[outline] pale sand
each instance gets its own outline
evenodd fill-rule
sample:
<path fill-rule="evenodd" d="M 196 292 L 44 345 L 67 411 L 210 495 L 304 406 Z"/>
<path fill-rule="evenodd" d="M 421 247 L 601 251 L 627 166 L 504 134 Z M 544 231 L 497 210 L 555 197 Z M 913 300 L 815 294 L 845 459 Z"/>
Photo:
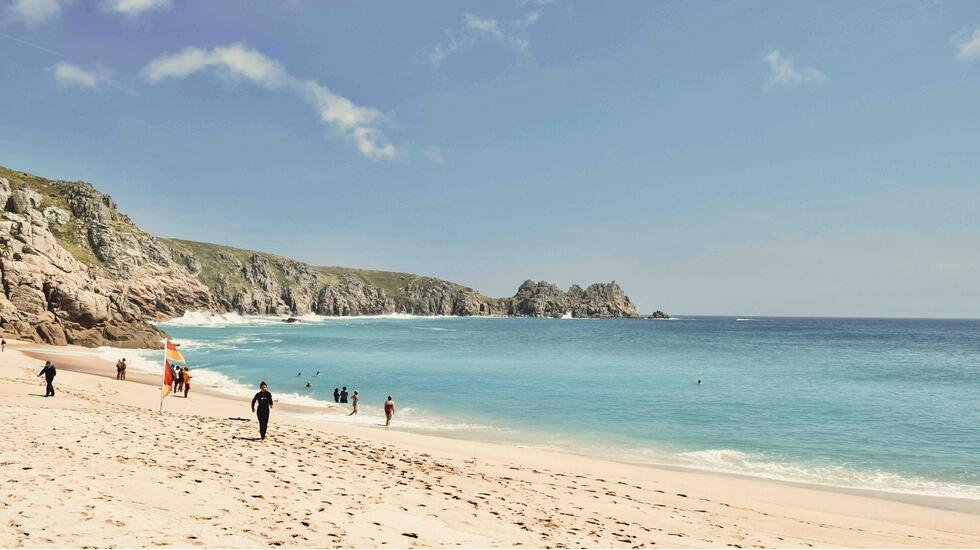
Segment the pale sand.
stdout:
<path fill-rule="evenodd" d="M 628 465 L 559 453 L 403 433 L 393 430 L 300 421 L 274 408 L 269 441 L 255 441 L 258 426 L 246 402 L 193 388 L 189 399 L 168 397 L 163 414 L 158 413 L 159 391 L 152 377 L 130 374 L 128 382 L 115 381 L 113 365 L 91 358 L 54 357 L 61 368 L 55 381 L 57 396 L 43 399 L 43 384 L 35 376 L 42 362 L 17 350 L 42 346 L 12 342 L 0 357 L 0 418 L 6 431 L 0 456 L 0 546 L 248 547 L 267 546 L 336 547 L 488 546 L 553 547 L 980 547 L 980 516 L 970 503 L 960 512 L 872 497 L 726 475 Z M 88 372 L 69 372 L 68 365 Z"/>

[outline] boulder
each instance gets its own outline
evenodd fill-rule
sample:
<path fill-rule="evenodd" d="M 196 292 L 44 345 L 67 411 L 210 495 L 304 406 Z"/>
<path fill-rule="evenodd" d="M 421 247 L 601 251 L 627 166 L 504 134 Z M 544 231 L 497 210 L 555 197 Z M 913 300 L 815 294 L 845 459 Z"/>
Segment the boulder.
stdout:
<path fill-rule="evenodd" d="M 41 201 L 41 197 L 39 193 L 29 189 L 19 189 L 12 192 L 5 204 L 5 210 L 18 214 L 26 214 L 32 210 L 40 207 Z"/>
<path fill-rule="evenodd" d="M 66 345 L 68 342 L 65 331 L 61 325 L 51 322 L 43 322 L 37 324 L 35 328 L 38 335 L 45 343 L 56 345 Z"/>
<path fill-rule="evenodd" d="M 67 333 L 67 337 L 68 343 L 85 347 L 101 347 L 104 343 L 103 337 L 100 331 L 94 328 L 90 328 L 88 329 L 72 330 Z"/>
<path fill-rule="evenodd" d="M 66 210 L 53 206 L 49 206 L 43 210 L 43 217 L 50 223 L 61 225 L 67 224 L 70 219 L 70 213 Z"/>

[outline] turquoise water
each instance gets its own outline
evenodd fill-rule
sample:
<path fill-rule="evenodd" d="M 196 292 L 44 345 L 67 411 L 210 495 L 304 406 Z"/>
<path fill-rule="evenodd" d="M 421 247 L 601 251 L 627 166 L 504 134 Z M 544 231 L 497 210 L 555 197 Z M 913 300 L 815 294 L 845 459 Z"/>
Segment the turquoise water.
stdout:
<path fill-rule="evenodd" d="M 383 400 L 390 392 L 398 405 L 396 428 L 457 437 L 549 447 L 633 462 L 683 465 L 773 478 L 902 492 L 980 498 L 980 320 L 917 320 L 695 317 L 671 321 L 478 318 L 312 318 L 302 324 L 285 324 L 274 318 L 190 315 L 163 325 L 198 371 L 196 380 L 248 396 L 262 379 L 280 399 L 302 403 L 332 402 L 333 388 L 345 385 L 362 393 L 363 417 L 352 419 L 323 415 L 337 421 L 379 424 Z"/>

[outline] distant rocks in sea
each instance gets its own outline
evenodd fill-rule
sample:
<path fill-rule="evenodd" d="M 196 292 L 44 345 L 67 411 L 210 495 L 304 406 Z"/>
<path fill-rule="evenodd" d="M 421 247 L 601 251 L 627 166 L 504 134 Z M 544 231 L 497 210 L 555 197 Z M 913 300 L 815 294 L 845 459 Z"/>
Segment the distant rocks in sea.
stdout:
<path fill-rule="evenodd" d="M 647 315 L 647 319 L 658 320 L 668 320 L 672 318 L 667 314 L 661 310 L 657 310 L 652 314 L 648 316 Z"/>
<path fill-rule="evenodd" d="M 296 323 L 300 323 L 302 319 L 292 316 L 289 317 L 284 319 L 283 318 L 283 322 L 289 324 Z"/>

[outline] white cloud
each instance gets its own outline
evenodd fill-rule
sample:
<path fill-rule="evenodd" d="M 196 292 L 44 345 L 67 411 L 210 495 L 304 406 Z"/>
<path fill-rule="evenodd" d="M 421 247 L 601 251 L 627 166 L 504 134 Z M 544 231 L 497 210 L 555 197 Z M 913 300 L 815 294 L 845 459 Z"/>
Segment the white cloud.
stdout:
<path fill-rule="evenodd" d="M 958 51 L 958 58 L 966 60 L 980 60 L 980 26 L 977 26 L 971 35 L 961 35 L 956 42 L 956 46 Z"/>
<path fill-rule="evenodd" d="M 55 65 L 51 68 L 53 78 L 58 85 L 64 87 L 77 87 L 85 89 L 93 90 L 101 88 L 111 83 L 112 79 L 111 74 L 108 70 L 102 67 L 96 67 L 88 69 L 82 67 L 68 62 L 62 62 Z"/>
<path fill-rule="evenodd" d="M 172 5 L 172 0 L 103 0 L 101 6 L 103 10 L 107 12 L 121 14 L 133 18 L 137 17 L 145 13 L 154 11 L 171 9 Z"/>
<path fill-rule="evenodd" d="M 362 155 L 372 159 L 394 159 L 398 154 L 396 147 L 388 141 L 378 126 L 385 118 L 383 113 L 373 108 L 356 105 L 349 99 L 334 93 L 325 86 L 313 80 L 301 80 L 289 74 L 280 63 L 249 47 L 244 42 L 209 49 L 190 47 L 173 54 L 164 55 L 150 62 L 142 71 L 144 79 L 153 84 L 170 78 L 183 78 L 204 70 L 212 69 L 225 78 L 246 80 L 268 89 L 285 89 L 296 94 L 313 107 L 323 122 L 339 133 L 354 141 Z"/>
<path fill-rule="evenodd" d="M 821 71 L 813 67 L 796 68 L 793 58 L 783 56 L 778 49 L 770 51 L 765 57 L 765 62 L 770 66 L 770 72 L 765 86 L 768 92 L 778 87 L 793 88 L 802 85 L 813 84 L 817 85 L 830 83 L 829 78 Z"/>
<path fill-rule="evenodd" d="M 530 44 L 529 40 L 523 35 L 529 27 L 540 21 L 543 11 L 543 6 L 551 2 L 530 2 L 537 6 L 517 19 L 503 22 L 493 18 L 464 13 L 461 27 L 446 30 L 444 40 L 430 49 L 425 60 L 434 69 L 439 67 L 446 59 L 455 54 L 463 52 L 483 40 L 495 42 L 521 54 L 527 50 Z M 528 2 L 518 3 L 521 7 Z"/>
<path fill-rule="evenodd" d="M 324 86 L 311 80 L 302 83 L 306 98 L 317 111 L 323 121 L 354 140 L 363 156 L 374 159 L 391 159 L 397 157 L 397 151 L 394 145 L 387 142 L 382 132 L 373 125 L 383 118 L 383 113 L 372 108 L 358 106 L 346 98 L 333 93 Z"/>
<path fill-rule="evenodd" d="M 154 60 L 143 69 L 143 74 L 147 81 L 154 83 L 170 78 L 182 78 L 207 68 L 215 68 L 224 76 L 232 78 L 243 78 L 270 89 L 280 87 L 290 82 L 291 78 L 282 66 L 276 61 L 242 43 L 237 43 L 226 46 L 216 47 L 210 50 L 193 47 L 189 47 L 174 54 L 164 55 Z"/>
<path fill-rule="evenodd" d="M 71 0 L 13 0 L 7 9 L 7 14 L 10 19 L 21 22 L 30 27 L 35 27 L 60 16 L 62 12 L 71 2 Z"/>
<path fill-rule="evenodd" d="M 480 32 L 486 33 L 492 37 L 499 40 L 503 39 L 504 35 L 497 20 L 490 18 L 485 18 L 468 13 L 464 13 L 463 19 L 464 21 L 464 28 Z"/>

